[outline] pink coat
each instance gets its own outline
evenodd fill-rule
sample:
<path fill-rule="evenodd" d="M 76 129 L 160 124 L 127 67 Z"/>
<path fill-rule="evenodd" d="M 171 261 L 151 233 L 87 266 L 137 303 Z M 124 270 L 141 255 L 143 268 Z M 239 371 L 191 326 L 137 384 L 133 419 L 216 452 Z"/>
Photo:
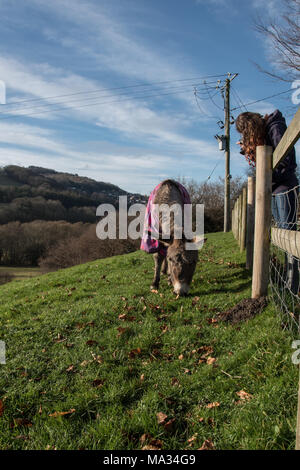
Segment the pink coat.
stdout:
<path fill-rule="evenodd" d="M 158 217 L 155 216 L 153 209 L 154 200 L 157 192 L 162 183 L 159 183 L 150 194 L 147 205 L 145 216 L 143 235 L 141 243 L 140 249 L 148 253 L 155 253 L 159 252 L 162 256 L 166 256 L 167 252 L 167 247 L 161 243 L 158 239 L 159 229 L 159 222 Z M 191 204 L 190 197 L 186 189 L 180 183 L 176 182 L 177 186 L 181 193 L 183 201 L 183 204 Z"/>

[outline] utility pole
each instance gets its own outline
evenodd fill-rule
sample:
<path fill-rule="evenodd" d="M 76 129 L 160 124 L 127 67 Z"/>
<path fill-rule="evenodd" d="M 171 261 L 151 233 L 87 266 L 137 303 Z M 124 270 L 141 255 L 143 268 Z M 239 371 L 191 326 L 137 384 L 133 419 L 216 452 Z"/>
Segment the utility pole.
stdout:
<path fill-rule="evenodd" d="M 227 78 L 225 82 L 225 104 L 224 108 L 225 112 L 225 120 L 224 124 L 225 130 L 225 176 L 224 199 L 224 232 L 230 232 L 230 177 L 231 179 L 230 170 L 230 108 L 230 87 L 231 81 L 239 74 L 234 74 L 233 76 L 229 73 Z"/>

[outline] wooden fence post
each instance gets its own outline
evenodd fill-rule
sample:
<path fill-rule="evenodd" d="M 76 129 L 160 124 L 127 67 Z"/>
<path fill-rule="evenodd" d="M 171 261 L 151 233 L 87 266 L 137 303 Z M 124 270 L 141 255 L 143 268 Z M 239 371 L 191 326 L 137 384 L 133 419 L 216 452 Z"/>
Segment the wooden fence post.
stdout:
<path fill-rule="evenodd" d="M 237 224 L 236 213 L 237 201 L 235 201 L 233 209 L 232 222 L 232 229 L 235 240 L 236 238 L 236 222 Z"/>
<path fill-rule="evenodd" d="M 246 269 L 252 270 L 253 265 L 253 259 L 254 237 L 255 210 L 255 177 L 248 177 L 247 205 L 247 224 L 246 247 Z"/>
<path fill-rule="evenodd" d="M 242 196 L 241 193 L 238 199 L 238 222 L 239 226 L 238 235 L 238 243 L 240 247 L 241 233 L 241 221 L 242 203 Z"/>
<path fill-rule="evenodd" d="M 242 191 L 242 201 L 241 220 L 241 233 L 240 246 L 240 250 L 241 252 L 245 250 L 246 242 L 246 228 L 247 222 L 246 218 L 247 216 L 247 189 L 245 186 Z"/>
<path fill-rule="evenodd" d="M 237 210 L 238 206 L 238 200 L 236 200 L 235 203 L 235 238 L 237 241 L 238 233 L 238 214 Z"/>
<path fill-rule="evenodd" d="M 273 149 L 269 146 L 258 146 L 256 149 L 256 186 L 255 209 L 255 221 L 253 267 L 252 290 L 252 298 L 256 298 L 267 295 L 268 289 L 269 269 L 270 236 L 271 214 L 272 180 L 272 155 Z"/>
<path fill-rule="evenodd" d="M 299 367 L 299 376 L 298 395 L 298 406 L 297 415 L 296 434 L 296 443 L 295 450 L 300 450 L 300 365 Z"/>

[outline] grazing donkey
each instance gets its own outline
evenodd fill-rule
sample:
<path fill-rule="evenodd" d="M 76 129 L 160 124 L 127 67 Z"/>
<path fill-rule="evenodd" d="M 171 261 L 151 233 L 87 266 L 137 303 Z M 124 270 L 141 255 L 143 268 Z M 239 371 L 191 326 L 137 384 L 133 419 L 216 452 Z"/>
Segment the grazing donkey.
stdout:
<path fill-rule="evenodd" d="M 145 219 L 144 232 L 141 244 L 141 249 L 154 254 L 155 270 L 154 278 L 150 289 L 158 289 L 160 280 L 160 273 L 162 268 L 163 273 L 168 273 L 168 283 L 173 285 L 174 293 L 181 296 L 188 294 L 190 286 L 198 258 L 198 250 L 186 250 L 186 242 L 192 242 L 184 237 L 184 232 L 180 238 L 176 234 L 176 227 L 174 219 L 178 225 L 178 220 L 172 212 L 166 215 L 165 213 L 160 211 L 158 216 L 153 214 L 153 205 L 160 206 L 163 204 L 170 208 L 175 204 L 180 207 L 181 219 L 179 218 L 181 229 L 183 228 L 183 212 L 184 204 L 190 204 L 190 198 L 185 188 L 179 183 L 169 179 L 162 182 L 152 191 L 148 201 Z M 169 231 L 168 238 L 161 237 Z"/>

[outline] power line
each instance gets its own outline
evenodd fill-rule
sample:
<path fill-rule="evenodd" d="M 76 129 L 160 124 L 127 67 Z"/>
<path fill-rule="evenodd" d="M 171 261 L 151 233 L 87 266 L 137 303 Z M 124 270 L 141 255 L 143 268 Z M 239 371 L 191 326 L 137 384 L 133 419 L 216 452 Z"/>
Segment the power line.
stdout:
<path fill-rule="evenodd" d="M 249 106 L 256 103 L 278 96 L 288 92 L 292 92 L 291 91 L 290 89 L 273 95 L 268 96 L 252 102 L 246 103 L 245 105 L 234 107 L 236 108 L 232 108 L 231 111 L 242 108 L 244 106 L 244 107 Z"/>
<path fill-rule="evenodd" d="M 78 106 L 62 107 L 64 108 L 49 109 L 42 111 L 38 111 L 31 113 L 25 114 L 11 115 L 4 117 L 0 117 L 0 120 L 4 120 L 13 118 L 24 117 L 29 117 L 32 115 L 39 114 L 43 114 L 51 112 L 62 111 L 67 111 L 71 109 L 84 108 L 82 107 L 94 106 L 100 104 L 107 104 L 127 101 L 131 101 L 133 99 L 131 98 L 139 99 L 143 99 L 151 97 L 157 97 L 171 95 L 175 95 L 177 94 L 190 92 L 190 90 L 183 90 L 181 91 L 149 95 L 139 96 L 132 96 L 124 99 L 107 101 L 103 101 L 82 105 Z"/>
<path fill-rule="evenodd" d="M 246 107 L 240 97 L 238 93 L 232 85 L 232 90 L 235 96 L 235 99 L 238 104 L 246 110 L 244 111 L 248 111 Z"/>
<path fill-rule="evenodd" d="M 14 105 L 22 103 L 37 101 L 53 99 L 71 96 L 83 94 L 86 94 L 102 92 L 117 90 L 127 89 L 141 87 L 150 87 L 154 85 L 158 85 L 172 83 L 187 81 L 200 80 L 225 76 L 227 74 L 219 74 L 217 75 L 209 75 L 205 77 L 197 77 L 181 79 L 164 81 L 159 81 L 150 83 L 132 85 L 119 87 L 108 88 L 104 88 L 93 90 L 87 91 L 83 91 L 60 95 L 57 95 L 49 97 L 37 98 L 7 103 L 6 106 L 10 105 Z"/>
<path fill-rule="evenodd" d="M 223 155 L 221 155 L 221 156 L 215 165 L 212 171 L 206 180 L 205 183 L 207 183 L 210 179 L 216 169 L 220 163 L 223 158 Z"/>
<path fill-rule="evenodd" d="M 204 83 L 206 87 L 207 93 L 209 97 L 209 98 L 214 105 L 214 106 L 223 111 L 225 109 L 223 108 L 222 108 L 218 105 L 217 105 L 213 99 L 210 94 L 207 86 L 206 86 L 207 84 L 204 80 Z"/>
<path fill-rule="evenodd" d="M 68 105 L 69 103 L 85 101 L 94 100 L 98 97 L 90 97 L 88 98 L 82 98 L 73 100 L 63 101 L 52 103 L 41 104 L 36 106 L 32 106 L 11 110 L 9 112 L 5 111 L 0 112 L 0 114 L 8 114 L 15 115 L 15 113 L 25 111 L 32 109 L 46 108 L 51 110 L 51 106 L 60 105 Z M 180 89 L 184 88 L 185 90 L 188 86 L 188 90 L 193 86 L 199 86 L 199 84 L 188 84 L 172 87 L 154 88 L 147 90 L 136 91 L 135 93 L 145 93 L 145 91 L 160 91 L 176 89 Z M 133 98 L 138 97 L 138 95 L 134 94 L 129 95 L 127 91 L 123 93 L 113 94 L 108 95 L 104 95 L 103 98 L 123 96 L 124 95 Z M 206 96 L 206 92 L 199 93 Z M 208 83 L 214 83 L 213 81 Z"/>
<path fill-rule="evenodd" d="M 206 113 L 200 105 L 199 103 L 198 96 L 198 91 L 196 87 L 194 90 L 194 92 L 195 100 L 198 108 L 202 114 L 203 114 L 209 118 L 212 119 L 220 119 L 216 116 L 211 116 Z M 218 91 L 213 95 L 214 97 L 218 92 Z M 210 98 L 205 98 L 208 99 Z"/>

